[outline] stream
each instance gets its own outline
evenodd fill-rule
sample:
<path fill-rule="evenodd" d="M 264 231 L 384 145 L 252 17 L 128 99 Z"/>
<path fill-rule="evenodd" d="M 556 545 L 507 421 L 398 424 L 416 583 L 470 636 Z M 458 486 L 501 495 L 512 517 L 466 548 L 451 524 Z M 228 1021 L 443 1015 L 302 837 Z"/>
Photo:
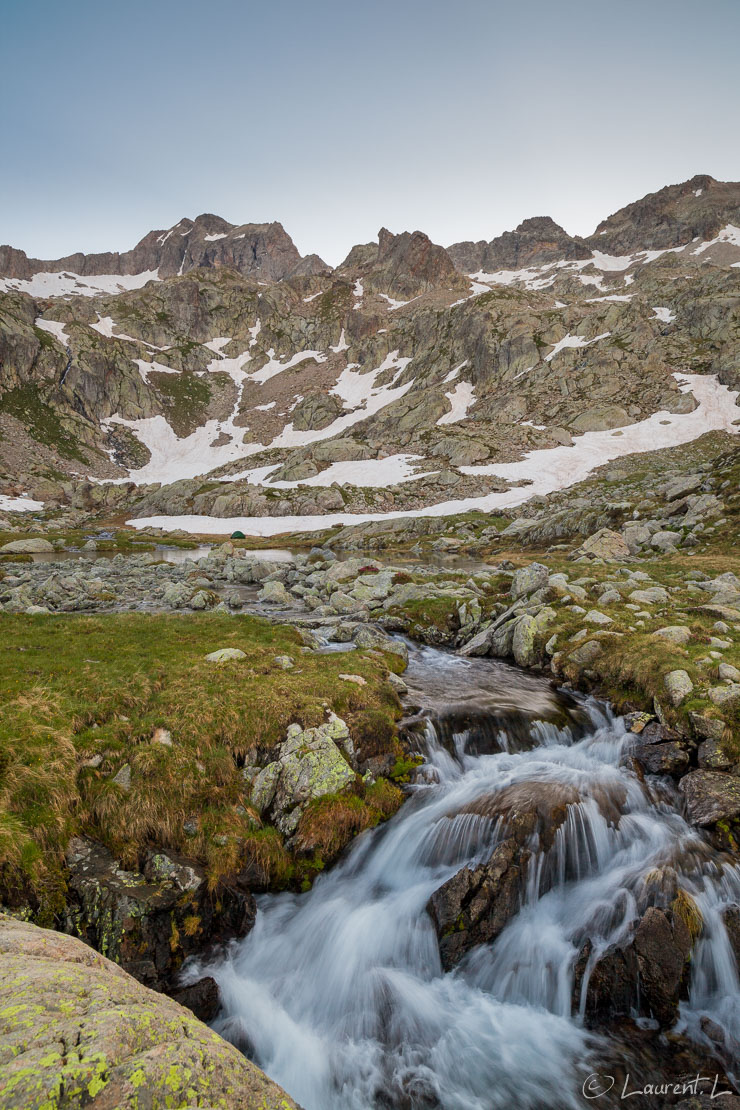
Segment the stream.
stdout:
<path fill-rule="evenodd" d="M 583 1092 L 590 1073 L 600 1073 L 614 1045 L 586 1028 L 582 1012 L 589 976 L 599 956 L 612 944 L 626 940 L 644 907 L 646 884 L 658 868 L 672 868 L 700 910 L 704 925 L 692 957 L 688 998 L 682 1002 L 676 1029 L 692 1040 L 711 1075 L 737 1057 L 740 1028 L 740 983 L 721 911 L 740 900 L 740 868 L 710 848 L 705 838 L 685 822 L 669 780 L 640 779 L 625 759 L 634 738 L 602 702 L 555 691 L 548 681 L 490 659 L 465 659 L 446 652 L 412 645 L 407 680 L 413 705 L 423 707 L 425 762 L 405 804 L 390 822 L 359 837 L 340 862 L 305 894 L 262 895 L 255 928 L 216 963 L 198 970 L 217 979 L 225 1007 L 215 1025 L 308 1110 L 484 1110 L 589 1106 Z M 532 855 L 520 907 L 493 942 L 475 947 L 450 971 L 444 972 L 437 935 L 426 907 L 431 895 L 462 868 L 486 862 L 506 833 L 506 823 L 489 800 L 510 791 L 560 793 L 568 801 L 565 818 L 545 846 L 534 832 L 529 845 Z M 574 977 L 586 940 L 590 954 L 581 960 L 581 998 L 574 997 Z"/>

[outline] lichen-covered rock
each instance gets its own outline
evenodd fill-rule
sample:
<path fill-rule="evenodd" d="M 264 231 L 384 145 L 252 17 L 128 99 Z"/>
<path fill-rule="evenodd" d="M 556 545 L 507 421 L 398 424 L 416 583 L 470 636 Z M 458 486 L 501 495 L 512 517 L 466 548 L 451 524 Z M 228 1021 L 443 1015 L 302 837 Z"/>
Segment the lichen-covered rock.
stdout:
<path fill-rule="evenodd" d="M 547 567 L 542 564 L 535 562 L 516 571 L 513 576 L 510 590 L 512 598 L 518 598 L 532 593 L 548 585 L 549 571 Z"/>
<path fill-rule="evenodd" d="M 674 708 L 679 706 L 693 690 L 693 683 L 690 677 L 686 671 L 682 669 L 677 669 L 669 672 L 664 676 L 664 687 L 669 700 Z"/>
<path fill-rule="evenodd" d="M 277 827 L 286 835 L 294 834 L 306 805 L 310 802 L 324 795 L 338 793 L 355 780 L 355 773 L 348 761 L 355 753 L 346 723 L 332 714 L 328 722 L 318 727 L 304 730 L 297 723 L 289 726 L 286 739 L 279 747 L 276 760 L 267 765 L 255 779 L 252 788 L 252 803 L 262 812 L 269 812 Z"/>
<path fill-rule="evenodd" d="M 630 555 L 630 549 L 625 539 L 618 533 L 606 528 L 602 528 L 587 539 L 575 553 L 576 556 L 584 556 L 591 559 L 600 559 L 606 562 L 618 562 L 628 559 Z"/>
<path fill-rule="evenodd" d="M 209 944 L 245 935 L 253 925 L 256 909 L 251 892 L 239 886 L 222 884 L 216 891 L 209 891 L 205 872 L 199 865 L 165 852 L 151 852 L 142 872 L 125 871 L 102 844 L 82 837 L 72 839 L 67 852 L 69 898 L 64 930 L 77 935 L 144 983 L 164 990 L 170 985 L 185 959 Z"/>
<path fill-rule="evenodd" d="M 276 580 L 266 581 L 258 595 L 258 600 L 264 603 L 275 604 L 284 607 L 289 606 L 292 601 L 282 582 Z"/>
<path fill-rule="evenodd" d="M 98 1110 L 162 1110 L 166 1107 L 204 1106 L 217 1110 L 298 1110 L 293 1100 L 240 1053 L 173 1000 L 144 987 L 117 966 L 79 940 L 0 915 L 0 961 L 3 971 L 3 990 L 0 1005 L 0 1104 L 7 1110 L 76 1110 L 85 1106 Z"/>

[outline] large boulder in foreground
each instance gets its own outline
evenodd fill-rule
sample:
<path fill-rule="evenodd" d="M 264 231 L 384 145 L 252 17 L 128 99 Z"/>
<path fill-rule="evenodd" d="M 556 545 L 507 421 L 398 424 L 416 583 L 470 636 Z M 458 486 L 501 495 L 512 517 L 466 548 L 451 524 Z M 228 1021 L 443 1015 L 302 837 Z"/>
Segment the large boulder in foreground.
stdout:
<path fill-rule="evenodd" d="M 3 997 L 0 1006 L 0 1105 L 6 1110 L 75 1110 L 85 1106 L 98 1110 L 141 1110 L 145 1108 L 206 1106 L 215 1110 L 297 1110 L 297 1105 L 253 1064 L 174 1001 L 143 986 L 80 940 L 4 916 L 0 916 L 0 960 L 3 970 Z"/>

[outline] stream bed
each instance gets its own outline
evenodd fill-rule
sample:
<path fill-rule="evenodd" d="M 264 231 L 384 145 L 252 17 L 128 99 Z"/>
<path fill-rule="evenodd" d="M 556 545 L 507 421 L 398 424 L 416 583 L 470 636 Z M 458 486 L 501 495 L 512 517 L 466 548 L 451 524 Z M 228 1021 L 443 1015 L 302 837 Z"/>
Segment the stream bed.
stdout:
<path fill-rule="evenodd" d="M 640 780 L 626 757 L 634 738 L 602 703 L 556 691 L 549 682 L 490 659 L 464 659 L 447 652 L 413 646 L 407 675 L 410 702 L 423 708 L 425 762 L 404 806 L 388 824 L 359 836 L 343 859 L 305 894 L 263 895 L 254 929 L 216 963 L 197 970 L 218 980 L 224 1007 L 215 1027 L 250 1056 L 307 1110 L 480 1110 L 588 1106 L 607 1059 L 627 1059 L 600 1031 L 589 1030 L 583 1014 L 590 975 L 607 948 L 627 940 L 656 876 L 670 874 L 698 907 L 703 923 L 674 1030 L 688 1038 L 711 1074 L 731 1075 L 740 1029 L 740 983 L 722 912 L 740 901 L 740 869 L 687 824 L 667 780 Z M 549 806 L 559 817 L 542 819 L 527 840 L 528 869 L 515 911 L 493 942 L 470 947 L 450 968 L 450 938 L 439 939 L 429 899 L 463 869 L 484 865 L 508 834 L 513 800 L 541 816 Z M 613 1092 L 595 1105 L 620 1105 Z M 655 1023 L 643 1016 L 636 1024 L 649 1030 Z"/>

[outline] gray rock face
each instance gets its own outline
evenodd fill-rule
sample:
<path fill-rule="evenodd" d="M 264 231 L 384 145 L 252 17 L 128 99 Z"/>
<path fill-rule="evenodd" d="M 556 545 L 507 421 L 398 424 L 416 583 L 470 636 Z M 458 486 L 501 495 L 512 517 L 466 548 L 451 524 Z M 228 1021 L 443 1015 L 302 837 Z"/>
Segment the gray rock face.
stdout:
<path fill-rule="evenodd" d="M 562 259 L 585 259 L 590 257 L 591 251 L 581 239 L 571 236 L 548 216 L 525 219 L 514 231 L 506 232 L 489 242 L 460 242 L 448 247 L 448 253 L 459 270 L 466 273 L 493 272 L 537 265 Z"/>
<path fill-rule="evenodd" d="M 690 773 L 680 780 L 679 788 L 684 796 L 690 820 L 694 824 L 704 827 L 740 815 L 740 779 L 719 772 L 704 770 L 698 770 Z"/>
<path fill-rule="evenodd" d="M 696 237 L 705 240 L 712 239 L 725 224 L 740 222 L 740 184 L 719 182 L 707 175 L 698 175 L 681 184 L 668 186 L 623 208 L 598 225 L 594 234 L 587 242 L 596 249 L 620 256 L 641 249 L 663 249 L 685 245 Z"/>

